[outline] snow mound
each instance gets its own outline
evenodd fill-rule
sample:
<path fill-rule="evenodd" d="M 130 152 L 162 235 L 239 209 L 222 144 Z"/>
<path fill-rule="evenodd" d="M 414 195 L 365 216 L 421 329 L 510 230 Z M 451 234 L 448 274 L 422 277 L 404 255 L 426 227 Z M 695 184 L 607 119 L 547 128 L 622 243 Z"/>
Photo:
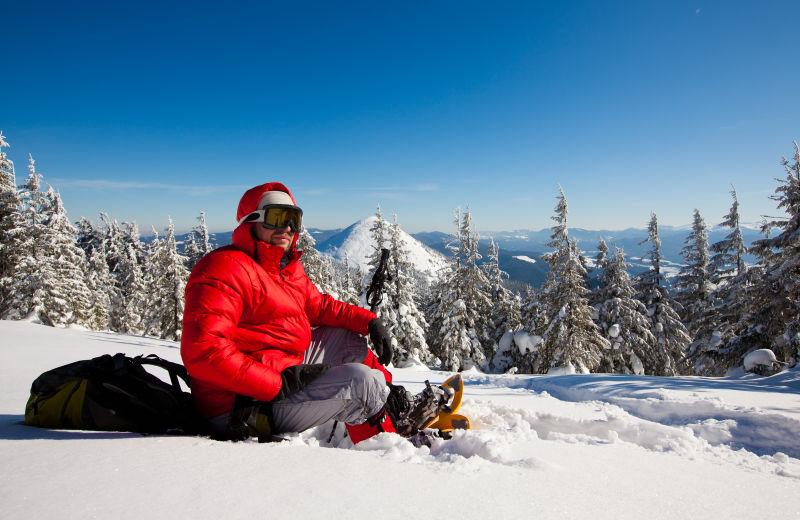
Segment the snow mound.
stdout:
<path fill-rule="evenodd" d="M 773 351 L 769 349 L 757 349 L 747 354 L 743 361 L 744 368 L 748 371 L 752 370 L 759 366 L 773 367 L 778 361 Z"/>

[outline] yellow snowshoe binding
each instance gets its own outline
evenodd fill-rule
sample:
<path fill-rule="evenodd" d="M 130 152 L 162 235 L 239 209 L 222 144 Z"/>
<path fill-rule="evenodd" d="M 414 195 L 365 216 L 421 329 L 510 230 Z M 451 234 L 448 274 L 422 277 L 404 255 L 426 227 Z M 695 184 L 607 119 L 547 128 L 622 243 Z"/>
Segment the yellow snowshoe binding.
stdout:
<path fill-rule="evenodd" d="M 463 380 L 460 374 L 455 374 L 444 381 L 439 387 L 445 391 L 447 395 L 446 401 L 440 407 L 439 413 L 422 426 L 422 429 L 429 428 L 438 430 L 441 432 L 448 433 L 458 429 L 470 429 L 471 425 L 469 418 L 461 414 L 456 413 L 460 408 L 463 396 L 464 385 Z"/>

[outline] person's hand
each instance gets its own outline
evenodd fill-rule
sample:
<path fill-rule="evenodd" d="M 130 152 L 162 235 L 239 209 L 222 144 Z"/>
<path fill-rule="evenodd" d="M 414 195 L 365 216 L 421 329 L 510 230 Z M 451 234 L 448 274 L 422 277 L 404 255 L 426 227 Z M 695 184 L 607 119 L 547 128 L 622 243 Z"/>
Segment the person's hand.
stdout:
<path fill-rule="evenodd" d="M 283 399 L 293 394 L 297 393 L 328 370 L 329 365 L 323 364 L 301 364 L 286 368 L 281 373 L 281 380 L 282 384 L 281 389 L 275 399 L 275 401 Z"/>
<path fill-rule="evenodd" d="M 380 363 L 386 366 L 391 362 L 393 352 L 391 340 L 391 336 L 380 318 L 375 318 L 368 324 L 369 335 L 375 351 L 378 355 L 378 359 Z"/>

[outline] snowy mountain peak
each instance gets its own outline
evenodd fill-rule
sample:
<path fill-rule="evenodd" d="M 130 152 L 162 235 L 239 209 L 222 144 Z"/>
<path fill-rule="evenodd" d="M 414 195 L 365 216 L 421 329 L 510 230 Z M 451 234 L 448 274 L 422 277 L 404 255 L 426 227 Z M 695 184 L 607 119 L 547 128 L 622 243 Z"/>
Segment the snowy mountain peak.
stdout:
<path fill-rule="evenodd" d="M 376 246 L 370 231 L 378 217 L 371 216 L 355 223 L 316 246 L 322 254 L 327 254 L 341 261 L 347 260 L 351 265 L 357 266 L 366 274 L 369 270 L 368 261 Z M 409 253 L 409 259 L 416 269 L 425 274 L 432 280 L 438 276 L 438 272 L 446 266 L 446 260 L 441 254 L 433 250 L 401 229 L 400 232 L 402 241 Z"/>

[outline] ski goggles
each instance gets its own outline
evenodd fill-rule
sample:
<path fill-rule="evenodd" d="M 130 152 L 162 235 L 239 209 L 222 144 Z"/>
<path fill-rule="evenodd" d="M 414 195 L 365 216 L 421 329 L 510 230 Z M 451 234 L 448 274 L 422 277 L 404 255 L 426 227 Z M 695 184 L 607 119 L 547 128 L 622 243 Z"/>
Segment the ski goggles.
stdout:
<path fill-rule="evenodd" d="M 282 229 L 289 227 L 293 232 L 297 232 L 301 229 L 302 221 L 302 211 L 298 206 L 284 205 L 270 205 L 255 211 L 242 218 L 238 224 L 261 222 L 263 227 L 270 229 Z"/>

